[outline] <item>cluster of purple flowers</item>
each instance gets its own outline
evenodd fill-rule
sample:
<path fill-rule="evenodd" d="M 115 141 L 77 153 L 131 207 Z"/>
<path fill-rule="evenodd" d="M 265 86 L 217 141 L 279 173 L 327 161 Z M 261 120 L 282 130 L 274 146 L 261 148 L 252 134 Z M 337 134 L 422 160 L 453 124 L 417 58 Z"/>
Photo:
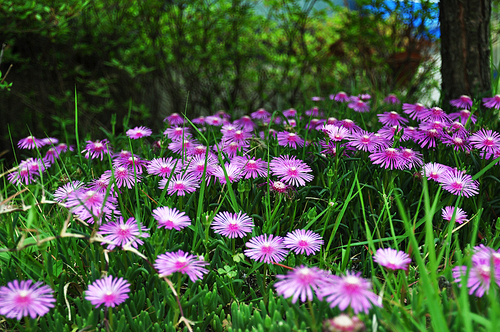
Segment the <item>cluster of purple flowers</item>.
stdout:
<path fill-rule="evenodd" d="M 469 197 L 479 194 L 479 183 L 477 180 L 473 180 L 471 176 L 463 171 L 444 165 L 437 163 L 428 163 L 423 166 L 422 175 L 425 176 L 429 180 L 433 180 L 439 183 L 442 187 L 444 189 L 455 195 Z"/>
<path fill-rule="evenodd" d="M 500 287 L 500 250 L 495 250 L 489 247 L 481 245 L 474 248 L 470 267 L 466 266 L 457 266 L 453 268 L 453 277 L 455 282 L 459 283 L 460 287 L 464 282 L 469 289 L 469 294 L 473 294 L 480 297 L 488 293 L 493 283 Z"/>

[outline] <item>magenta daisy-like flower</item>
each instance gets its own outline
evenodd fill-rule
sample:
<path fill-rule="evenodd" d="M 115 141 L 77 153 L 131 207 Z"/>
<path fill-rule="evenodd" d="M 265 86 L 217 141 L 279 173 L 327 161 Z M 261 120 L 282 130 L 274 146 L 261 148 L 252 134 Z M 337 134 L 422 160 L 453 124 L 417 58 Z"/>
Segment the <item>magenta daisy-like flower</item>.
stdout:
<path fill-rule="evenodd" d="M 216 115 L 213 115 L 205 117 L 205 122 L 207 125 L 216 126 L 222 126 L 223 124 L 223 119 Z"/>
<path fill-rule="evenodd" d="M 354 110 L 356 112 L 360 112 L 360 113 L 364 112 L 368 112 L 370 111 L 370 107 L 368 103 L 360 99 L 359 100 L 353 101 L 352 101 L 348 104 L 348 108 L 350 108 Z"/>
<path fill-rule="evenodd" d="M 18 185 L 25 184 L 27 185 L 34 181 L 39 175 L 39 173 L 35 173 L 30 171 L 30 169 L 28 165 L 19 165 L 18 169 L 7 175 L 9 182 Z"/>
<path fill-rule="evenodd" d="M 342 91 L 335 94 L 334 100 L 338 102 L 346 102 L 350 101 L 350 98 L 347 93 L 346 93 Z"/>
<path fill-rule="evenodd" d="M 131 173 L 134 174 L 134 167 L 137 174 L 142 174 L 142 173 L 149 163 L 149 161 L 141 159 L 137 156 L 133 155 L 135 156 L 130 155 L 129 157 L 119 157 L 114 159 L 113 164 L 116 167 L 122 167 L 129 168 L 131 169 Z"/>
<path fill-rule="evenodd" d="M 256 119 L 265 119 L 270 117 L 271 115 L 270 113 L 263 108 L 261 108 L 256 111 L 252 113 L 251 114 L 251 118 Z"/>
<path fill-rule="evenodd" d="M 242 171 L 240 167 L 235 163 L 225 163 L 224 168 L 223 167 L 219 165 L 215 166 L 212 174 L 218 179 L 221 184 L 223 184 L 237 182 L 241 179 L 242 175 Z"/>
<path fill-rule="evenodd" d="M 303 147 L 304 145 L 304 140 L 300 136 L 295 133 L 291 133 L 287 131 L 283 131 L 285 132 L 278 132 L 277 137 L 278 141 L 278 145 L 283 146 L 288 146 L 294 148 Z"/>
<path fill-rule="evenodd" d="M 108 276 L 106 277 L 95 281 L 90 285 L 85 293 L 85 298 L 98 308 L 101 304 L 107 307 L 114 307 L 122 303 L 129 297 L 128 294 L 130 291 L 130 283 L 122 278 L 117 279 L 112 276 Z"/>
<path fill-rule="evenodd" d="M 476 196 L 479 192 L 479 181 L 472 180 L 472 176 L 467 174 L 463 171 L 455 169 L 451 169 L 443 173 L 442 177 L 439 181 L 444 189 L 452 193 L 452 194 L 467 197 Z"/>
<path fill-rule="evenodd" d="M 227 132 L 227 133 L 223 135 L 223 138 L 222 138 L 224 142 L 234 142 L 239 144 L 243 144 L 247 143 L 248 139 L 252 137 L 251 131 L 247 131 L 243 129 L 235 129 L 237 130 Z"/>
<path fill-rule="evenodd" d="M 398 99 L 396 95 L 392 94 L 389 94 L 384 100 L 385 103 L 392 104 L 400 104 L 400 100 Z"/>
<path fill-rule="evenodd" d="M 244 129 L 248 131 L 253 131 L 256 125 L 252 120 L 250 117 L 245 115 L 239 119 L 234 121 L 233 123 L 236 125 L 240 126 Z"/>
<path fill-rule="evenodd" d="M 18 147 L 21 149 L 34 149 L 37 147 L 39 148 L 43 146 L 44 145 L 42 140 L 37 138 L 33 136 L 28 136 L 28 137 L 21 139 L 18 143 Z"/>
<path fill-rule="evenodd" d="M 182 167 L 182 161 L 171 157 L 168 158 L 158 158 L 151 160 L 147 166 L 147 170 L 148 174 L 157 175 L 163 178 L 168 178 L 171 173 L 177 174 Z"/>
<path fill-rule="evenodd" d="M 494 131 L 490 130 L 481 129 L 481 130 L 471 135 L 470 140 L 471 145 L 475 148 L 485 152 L 493 153 L 496 149 L 500 148 L 500 134 Z"/>
<path fill-rule="evenodd" d="M 22 317 L 29 316 L 33 319 L 46 314 L 49 312 L 50 308 L 54 307 L 55 298 L 52 296 L 53 292 L 51 288 L 39 282 L 33 284 L 32 280 L 21 281 L 13 280 L 6 285 L 0 288 L 0 314 L 4 315 L 8 318 L 14 318 L 20 321 Z"/>
<path fill-rule="evenodd" d="M 345 139 L 349 139 L 350 138 L 350 134 L 348 129 L 342 126 L 327 125 L 323 125 L 322 130 L 322 131 L 326 133 L 331 140 L 335 142 L 339 142 Z"/>
<path fill-rule="evenodd" d="M 469 271 L 466 283 L 469 290 L 469 295 L 473 294 L 478 297 L 482 297 L 486 293 L 488 293 L 493 282 L 500 286 L 500 265 L 496 264 L 490 259 L 485 259 L 481 257 L 473 257 L 472 261 L 472 265 Z M 452 274 L 455 282 L 461 287 L 462 279 L 466 277 L 468 268 L 467 266 L 457 266 L 452 269 Z"/>
<path fill-rule="evenodd" d="M 487 98 L 483 98 L 482 100 L 484 104 L 483 105 L 488 108 L 496 108 L 497 110 L 500 109 L 500 95 L 496 95 L 493 97 Z"/>
<path fill-rule="evenodd" d="M 460 208 L 456 208 L 453 206 L 447 206 L 443 208 L 442 209 L 442 215 L 443 219 L 451 222 L 453 220 L 458 223 L 461 224 L 465 221 L 466 221 L 468 217 L 464 210 Z"/>
<path fill-rule="evenodd" d="M 107 248 L 111 250 L 118 246 L 124 246 L 129 245 L 135 248 L 144 243 L 140 238 L 145 238 L 150 236 L 150 234 L 146 232 L 150 230 L 141 225 L 141 223 L 137 221 L 132 217 L 125 222 L 124 223 L 123 217 L 119 217 L 117 220 L 101 225 L 99 229 L 98 234 L 105 236 L 104 239 L 109 242 Z M 106 242 L 102 242 L 103 246 Z"/>
<path fill-rule="evenodd" d="M 439 107 L 434 107 L 422 112 L 422 119 L 426 121 L 435 121 L 450 122 L 449 116 L 444 112 L 444 110 Z"/>
<path fill-rule="evenodd" d="M 140 127 L 136 127 L 132 129 L 127 130 L 126 134 L 129 138 L 134 139 L 139 139 L 141 138 L 150 136 L 152 134 L 152 130 L 146 127 L 142 126 Z"/>
<path fill-rule="evenodd" d="M 193 148 L 198 145 L 199 145 L 199 142 L 193 139 L 186 139 L 182 140 L 174 141 L 170 143 L 169 142 L 168 149 L 176 153 L 184 155 L 185 154 Z"/>
<path fill-rule="evenodd" d="M 177 141 L 190 139 L 191 138 L 191 134 L 189 132 L 189 128 L 185 127 L 172 127 L 166 129 L 163 134 L 173 141 Z"/>
<path fill-rule="evenodd" d="M 361 130 L 354 130 L 347 139 L 349 141 L 348 145 L 353 147 L 357 149 L 357 150 L 373 152 L 376 150 L 380 143 L 380 139 L 372 133 L 367 131 Z"/>
<path fill-rule="evenodd" d="M 384 168 L 395 169 L 399 168 L 402 161 L 402 156 L 400 150 L 390 147 L 378 152 L 372 153 L 369 157 L 373 164 L 377 164 Z"/>
<path fill-rule="evenodd" d="M 297 115 L 297 111 L 294 109 L 293 108 L 283 111 L 283 115 L 288 118 L 291 118 L 296 116 Z"/>
<path fill-rule="evenodd" d="M 287 235 L 284 239 L 283 243 L 287 249 L 294 251 L 297 254 L 301 254 L 305 253 L 307 256 L 313 254 L 317 251 L 319 251 L 321 246 L 324 242 L 319 234 L 317 234 L 309 230 L 297 229 Z"/>
<path fill-rule="evenodd" d="M 194 192 L 199 187 L 199 183 L 198 179 L 191 174 L 185 173 L 187 174 L 177 174 L 170 179 L 166 178 L 159 182 L 159 189 L 164 189 L 168 183 L 167 192 L 169 196 L 175 193 L 179 196 L 184 196 L 188 193 Z"/>
<path fill-rule="evenodd" d="M 284 246 L 283 242 L 283 238 L 279 237 L 280 236 L 274 237 L 272 234 L 270 235 L 265 234 L 260 236 L 254 237 L 248 242 L 245 244 L 247 248 L 244 252 L 245 255 L 250 258 L 260 262 L 271 263 L 283 261 L 288 253 Z"/>
<path fill-rule="evenodd" d="M 115 167 L 113 171 L 110 170 L 105 171 L 101 179 L 110 181 L 113 177 L 113 173 L 114 171 L 114 178 L 117 188 L 126 187 L 130 189 L 137 183 L 141 182 L 141 176 L 138 174 L 134 174 L 133 170 L 129 168 L 121 166 L 117 166 L 119 167 Z"/>
<path fill-rule="evenodd" d="M 276 157 L 271 161 L 269 165 L 273 175 L 278 176 L 280 180 L 288 184 L 296 186 L 305 186 L 307 182 L 313 181 L 314 176 L 308 173 L 312 172 L 311 168 L 301 160 L 295 158 L 295 156 L 283 155 L 285 156 Z"/>
<path fill-rule="evenodd" d="M 246 179 L 253 178 L 266 177 L 267 173 L 268 163 L 259 158 L 258 159 L 247 157 L 249 156 L 243 157 L 238 156 L 234 157 L 231 163 L 237 166 L 241 171 L 240 175 Z"/>
<path fill-rule="evenodd" d="M 404 103 L 402 108 L 404 113 L 408 114 L 410 118 L 414 120 L 418 119 L 421 120 L 424 118 L 423 113 L 428 110 L 425 106 L 419 103 L 413 104 Z"/>
<path fill-rule="evenodd" d="M 56 189 L 54 196 L 56 201 L 61 203 L 64 202 L 69 195 L 76 190 L 77 190 L 82 187 L 83 187 L 83 183 L 79 181 L 72 181 Z"/>
<path fill-rule="evenodd" d="M 202 155 L 197 155 L 191 158 L 186 162 L 187 166 L 187 172 L 193 175 L 197 178 L 201 180 L 204 172 L 208 183 L 217 165 L 217 161 L 213 154 L 208 154 L 208 156 Z"/>
<path fill-rule="evenodd" d="M 453 106 L 458 108 L 469 109 L 472 107 L 473 102 L 471 98 L 469 96 L 465 95 L 461 95 L 458 99 L 450 100 L 450 104 Z"/>
<path fill-rule="evenodd" d="M 100 158 L 102 161 L 106 154 L 111 155 L 112 151 L 109 145 L 109 141 L 106 139 L 104 139 L 100 141 L 99 140 L 94 142 L 92 141 L 87 141 L 87 143 L 86 148 L 80 153 L 85 153 L 85 158 L 89 159 L 93 159 Z"/>
<path fill-rule="evenodd" d="M 462 150 L 463 151 L 471 151 L 471 147 L 470 145 L 469 138 L 465 135 L 461 135 L 461 134 L 457 132 L 458 133 L 453 133 L 452 137 L 448 134 L 444 134 L 441 138 L 441 141 L 445 144 L 453 147 L 454 150 L 458 151 Z"/>
<path fill-rule="evenodd" d="M 284 298 L 288 298 L 292 297 L 292 303 L 296 303 L 299 298 L 301 302 L 309 301 L 313 301 L 313 291 L 318 292 L 328 275 L 326 271 L 313 267 L 307 267 L 302 265 L 297 268 L 287 273 L 287 275 L 278 275 L 275 277 L 279 280 L 274 285 L 278 294 L 283 296 Z"/>
<path fill-rule="evenodd" d="M 234 238 L 238 237 L 242 238 L 252 231 L 254 225 L 252 219 L 245 213 L 241 211 L 237 213 L 232 214 L 226 211 L 216 213 L 211 226 L 214 230 L 214 232 L 220 234 L 229 238 Z"/>
<path fill-rule="evenodd" d="M 377 116 L 382 124 L 390 126 L 401 126 L 409 121 L 403 117 L 398 113 L 394 111 L 389 111 L 391 112 L 385 112 L 381 114 L 377 114 Z"/>
<path fill-rule="evenodd" d="M 192 282 L 196 282 L 196 280 L 204 278 L 202 276 L 210 271 L 204 268 L 208 263 L 194 256 L 180 250 L 174 253 L 168 252 L 158 256 L 154 265 L 161 276 L 168 276 L 178 272 L 188 275 Z"/>
<path fill-rule="evenodd" d="M 158 227 L 164 227 L 167 229 L 174 229 L 179 231 L 183 228 L 187 227 L 191 224 L 191 220 L 184 212 L 180 212 L 179 210 L 175 208 L 164 207 L 160 207 L 153 210 L 152 212 L 154 219 L 158 221 Z"/>
<path fill-rule="evenodd" d="M 324 331 L 347 332 L 360 332 L 365 331 L 365 325 L 357 316 L 351 317 L 346 314 L 341 314 L 333 318 L 325 320 L 323 326 Z"/>
<path fill-rule="evenodd" d="M 362 312 L 368 313 L 370 308 L 374 306 L 382 307 L 380 297 L 371 291 L 372 286 L 371 282 L 361 277 L 361 273 L 356 273 L 347 271 L 345 276 L 341 277 L 336 276 L 332 276 L 329 278 L 329 282 L 321 287 L 318 294 L 320 298 L 326 298 L 326 301 L 330 303 L 330 307 L 337 307 L 342 311 L 346 309 L 349 305 L 351 307 L 355 314 Z"/>
<path fill-rule="evenodd" d="M 430 129 L 426 129 L 418 131 L 415 136 L 415 141 L 419 144 L 421 148 L 425 148 L 426 146 L 429 148 L 433 148 L 437 146 L 437 141 L 442 135 L 443 132 L 444 131 L 432 128 Z"/>
<path fill-rule="evenodd" d="M 401 169 L 405 169 L 420 168 L 423 164 L 423 157 L 421 153 L 408 148 L 401 147 L 401 161 L 399 165 L 400 170 Z"/>
<path fill-rule="evenodd" d="M 475 123 L 477 122 L 477 117 L 471 113 L 468 109 L 463 109 L 458 112 L 452 113 L 449 114 L 449 117 L 454 120 L 458 120 L 464 125 L 466 125 L 467 122 L 470 117 L 470 122 Z"/>
<path fill-rule="evenodd" d="M 120 215 L 120 211 L 116 208 L 117 199 L 110 195 L 106 197 L 106 193 L 93 190 L 89 190 L 85 188 L 81 188 L 74 191 L 67 196 L 66 206 L 70 208 L 72 213 L 76 215 L 81 219 L 89 223 L 94 223 L 94 219 L 95 217 L 100 224 L 102 218 L 109 221 L 113 215 Z"/>
<path fill-rule="evenodd" d="M 163 121 L 168 121 L 169 125 L 172 126 L 178 126 L 183 124 L 184 123 L 184 119 L 180 114 L 176 113 L 172 113 L 172 114 L 166 117 Z"/>
<path fill-rule="evenodd" d="M 422 174 L 427 177 L 428 180 L 433 180 L 439 182 L 441 181 L 443 174 L 447 171 L 451 169 L 449 166 L 438 163 L 428 163 L 423 166 Z"/>
<path fill-rule="evenodd" d="M 405 252 L 396 250 L 391 248 L 379 248 L 373 257 L 373 261 L 390 270 L 396 271 L 397 270 L 407 270 L 408 266 L 411 262 L 411 258 Z"/>

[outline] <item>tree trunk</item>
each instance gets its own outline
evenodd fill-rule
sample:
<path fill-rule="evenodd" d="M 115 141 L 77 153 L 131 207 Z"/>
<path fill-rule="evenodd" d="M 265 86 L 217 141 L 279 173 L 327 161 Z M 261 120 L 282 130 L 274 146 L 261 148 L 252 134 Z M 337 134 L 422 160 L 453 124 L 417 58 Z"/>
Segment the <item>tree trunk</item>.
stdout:
<path fill-rule="evenodd" d="M 439 18 L 441 29 L 441 49 L 442 65 L 441 69 L 442 79 L 443 107 L 448 107 L 450 99 L 456 99 L 463 95 L 468 95 L 475 99 L 491 96 L 490 48 L 490 31 L 489 27 L 490 21 L 492 0 L 441 0 L 439 4 Z"/>

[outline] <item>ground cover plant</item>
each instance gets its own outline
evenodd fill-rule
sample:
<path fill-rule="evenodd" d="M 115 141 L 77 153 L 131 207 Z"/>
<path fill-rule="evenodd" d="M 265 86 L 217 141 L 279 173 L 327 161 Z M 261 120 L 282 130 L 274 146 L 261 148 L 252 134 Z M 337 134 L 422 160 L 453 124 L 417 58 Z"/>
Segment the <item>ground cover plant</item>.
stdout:
<path fill-rule="evenodd" d="M 191 118 L 176 113 L 164 118 L 164 132 L 155 132 L 143 126 L 134 127 L 125 122 L 126 133 L 115 132 L 115 120 L 110 131 L 102 130 L 102 137 L 79 137 L 77 99 L 74 128 L 65 128 L 62 137 L 18 137 L 11 131 L 12 143 L 18 149 L 16 166 L 1 172 L 0 226 L 0 325 L 3 330 L 41 331 L 405 331 L 498 331 L 499 324 L 498 286 L 500 282 L 498 179 L 500 152 L 500 136 L 487 114 L 496 114 L 500 106 L 500 96 L 474 101 L 466 96 L 457 97 L 448 113 L 437 107 L 403 103 L 394 95 L 384 97 L 338 92 L 327 97 L 313 97 L 306 106 L 271 112 L 263 108 L 237 119 L 223 111 L 205 117 Z"/>

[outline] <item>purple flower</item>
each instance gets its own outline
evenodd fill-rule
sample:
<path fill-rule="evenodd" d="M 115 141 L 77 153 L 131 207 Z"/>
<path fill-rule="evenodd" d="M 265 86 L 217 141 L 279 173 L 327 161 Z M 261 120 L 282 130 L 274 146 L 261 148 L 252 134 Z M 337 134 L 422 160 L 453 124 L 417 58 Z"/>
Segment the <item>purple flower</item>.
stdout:
<path fill-rule="evenodd" d="M 354 110 L 356 112 L 360 112 L 360 113 L 364 112 L 368 112 L 370 111 L 370 107 L 369 104 L 360 99 L 359 100 L 353 101 L 352 101 L 348 104 L 348 108 L 350 108 Z"/>
<path fill-rule="evenodd" d="M 199 142 L 193 139 L 190 140 L 185 138 L 184 140 L 183 140 L 174 141 L 170 143 L 169 142 L 168 149 L 176 153 L 184 155 L 185 154 L 195 146 L 199 145 Z"/>
<path fill-rule="evenodd" d="M 212 116 L 208 116 L 205 118 L 205 122 L 207 125 L 216 126 L 222 126 L 223 124 L 223 119 L 216 115 L 210 115 Z"/>
<path fill-rule="evenodd" d="M 466 221 L 468 217 L 464 210 L 460 208 L 456 208 L 452 206 L 447 206 L 443 208 L 442 209 L 442 215 L 443 219 L 451 222 L 453 220 L 458 223 L 461 224 L 465 221 Z"/>
<path fill-rule="evenodd" d="M 126 134 L 129 138 L 134 139 L 139 139 L 141 138 L 150 136 L 152 134 L 152 130 L 146 127 L 142 126 L 140 127 L 136 127 L 132 129 L 127 130 Z"/>
<path fill-rule="evenodd" d="M 234 157 L 231 163 L 237 166 L 241 171 L 240 175 L 246 179 L 253 178 L 266 177 L 267 173 L 268 163 L 259 158 L 258 159 L 252 158 L 247 157 L 249 156 L 243 157 L 238 156 Z"/>
<path fill-rule="evenodd" d="M 354 130 L 347 139 L 349 141 L 348 145 L 353 147 L 359 150 L 367 152 L 374 152 L 377 148 L 380 143 L 380 139 L 372 133 L 364 130 Z"/>
<path fill-rule="evenodd" d="M 392 104 L 400 104 L 400 100 L 398 99 L 396 95 L 392 94 L 389 94 L 384 100 L 385 103 Z"/>
<path fill-rule="evenodd" d="M 216 214 L 211 225 L 214 230 L 214 232 L 220 234 L 229 238 L 234 238 L 238 237 L 242 238 L 252 231 L 254 225 L 252 220 L 246 213 L 240 212 L 232 214 L 226 211 L 224 211 Z"/>
<path fill-rule="evenodd" d="M 124 223 L 123 217 L 119 217 L 117 220 L 101 225 L 97 234 L 105 235 L 104 240 L 109 241 L 107 249 L 111 250 L 118 246 L 124 246 L 129 245 L 135 248 L 144 243 L 140 238 L 145 238 L 150 236 L 150 234 L 145 232 L 150 231 L 141 224 L 132 217 L 130 218 Z"/>
<path fill-rule="evenodd" d="M 158 221 L 158 227 L 164 227 L 167 229 L 174 229 L 179 231 L 183 228 L 189 226 L 191 222 L 190 218 L 184 213 L 186 212 L 181 212 L 175 208 L 163 207 L 158 207 L 152 211 L 154 219 Z"/>
<path fill-rule="evenodd" d="M 312 99 L 310 100 L 315 101 L 320 101 L 324 100 L 324 97 L 314 96 L 310 98 Z"/>
<path fill-rule="evenodd" d="M 127 167 L 119 166 L 114 169 L 114 176 L 115 181 L 117 188 L 121 188 L 121 187 L 125 186 L 130 189 L 137 183 L 141 182 L 141 178 L 139 174 L 134 174 L 133 170 Z M 112 170 L 106 170 L 102 176 L 103 180 L 111 181 L 113 174 Z"/>
<path fill-rule="evenodd" d="M 402 161 L 402 157 L 401 153 L 398 149 L 392 148 L 387 148 L 377 152 L 372 153 L 369 157 L 373 164 L 378 164 L 382 167 L 392 169 L 390 170 L 399 168 Z"/>
<path fill-rule="evenodd" d="M 494 97 L 488 98 L 483 98 L 482 100 L 484 104 L 485 107 L 490 108 L 496 108 L 497 110 L 500 109 L 500 95 L 495 95 Z"/>
<path fill-rule="evenodd" d="M 21 149 L 34 149 L 37 147 L 39 148 L 43 146 L 44 145 L 42 140 L 37 138 L 33 136 L 28 136 L 28 137 L 21 139 L 18 143 L 18 147 Z"/>
<path fill-rule="evenodd" d="M 469 138 L 466 136 L 464 136 L 459 133 L 453 133 L 452 137 L 448 134 L 444 134 L 441 138 L 441 140 L 444 144 L 453 146 L 453 149 L 457 151 L 471 151 L 471 148 Z"/>
<path fill-rule="evenodd" d="M 83 186 L 83 183 L 79 181 L 73 181 L 61 186 L 55 191 L 54 196 L 56 201 L 61 203 L 65 201 L 68 196 L 73 192 Z"/>
<path fill-rule="evenodd" d="M 470 141 L 472 146 L 477 149 L 487 152 L 492 153 L 496 150 L 500 148 L 500 134 L 491 130 L 482 129 L 470 136 Z"/>
<path fill-rule="evenodd" d="M 373 257 L 373 261 L 388 269 L 393 271 L 398 270 L 407 270 L 408 266 L 411 262 L 411 258 L 405 252 L 396 250 L 391 248 L 384 248 L 386 249 L 379 248 Z"/>
<path fill-rule="evenodd" d="M 467 197 L 476 196 L 479 192 L 479 182 L 472 179 L 471 175 L 469 175 L 462 171 L 456 169 L 452 169 L 443 173 L 442 177 L 439 181 L 444 189 L 452 193 L 452 194 Z"/>
<path fill-rule="evenodd" d="M 84 188 L 79 189 L 74 191 L 67 196 L 66 206 L 70 208 L 72 213 L 76 215 L 79 218 L 89 223 L 93 224 L 96 217 L 99 224 L 102 218 L 109 221 L 113 215 L 120 215 L 120 211 L 116 207 L 117 199 L 111 195 L 106 197 L 106 193 L 101 192 Z"/>
<path fill-rule="evenodd" d="M 156 261 L 154 265 L 159 272 L 160 276 L 168 276 L 174 273 L 179 272 L 183 274 L 187 274 L 193 283 L 197 280 L 203 278 L 203 274 L 210 272 L 203 267 L 209 264 L 208 263 L 194 256 L 180 250 L 174 253 L 168 252 L 164 254 L 158 256 Z"/>
<path fill-rule="evenodd" d="M 450 104 L 453 106 L 458 108 L 469 109 L 471 108 L 473 103 L 472 99 L 468 96 L 467 95 L 463 95 L 458 98 L 459 99 L 450 100 Z"/>
<path fill-rule="evenodd" d="M 239 119 L 234 121 L 234 125 L 236 125 L 241 126 L 244 130 L 249 131 L 253 131 L 256 125 L 255 124 L 250 117 L 245 115 Z"/>
<path fill-rule="evenodd" d="M 279 280 L 274 285 L 278 294 L 283 296 L 284 298 L 288 298 L 292 297 L 292 303 L 296 303 L 300 296 L 301 302 L 312 301 L 313 297 L 313 291 L 317 293 L 328 275 L 326 271 L 313 267 L 307 267 L 302 265 L 285 275 L 278 275 L 275 277 Z"/>
<path fill-rule="evenodd" d="M 358 332 L 365 331 L 365 325 L 357 316 L 351 317 L 346 314 L 341 314 L 331 319 L 325 320 L 323 324 L 323 330 L 330 332 Z"/>
<path fill-rule="evenodd" d="M 341 311 L 345 310 L 349 305 L 352 308 L 355 314 L 362 312 L 368 313 L 370 308 L 373 306 L 377 306 L 382 307 L 380 297 L 371 291 L 371 282 L 365 279 L 360 277 L 361 273 L 355 273 L 347 271 L 345 276 L 341 277 L 336 276 L 332 276 L 329 278 L 329 282 L 321 287 L 318 294 L 320 298 L 326 297 L 326 301 L 330 303 L 330 307 L 338 307 Z"/>
<path fill-rule="evenodd" d="M 223 168 L 222 166 L 218 165 L 214 168 L 213 175 L 219 180 L 221 184 L 226 184 L 227 182 L 231 183 L 236 182 L 238 182 L 242 176 L 242 172 L 240 167 L 237 164 L 233 163 L 226 163 Z"/>
<path fill-rule="evenodd" d="M 177 174 L 182 167 L 182 161 L 170 157 L 168 158 L 158 158 L 151 160 L 147 167 L 148 174 L 157 175 L 163 178 L 168 178 L 171 173 Z"/>
<path fill-rule="evenodd" d="M 342 92 L 339 92 L 335 95 L 334 100 L 340 102 L 346 102 L 350 101 L 350 97 L 345 92 L 341 91 Z"/>
<path fill-rule="evenodd" d="M 305 114 L 309 116 L 314 116 L 316 117 L 320 115 L 319 108 L 317 107 L 313 107 L 312 109 L 308 110 L 305 111 Z"/>
<path fill-rule="evenodd" d="M 428 110 L 425 106 L 419 103 L 413 104 L 404 103 L 402 108 L 404 112 L 410 116 L 410 119 L 417 120 L 423 120 L 424 118 L 424 112 Z"/>
<path fill-rule="evenodd" d="M 400 170 L 401 169 L 408 169 L 420 167 L 423 165 L 423 157 L 421 153 L 417 151 L 415 151 L 409 148 L 405 148 L 401 147 L 401 161 L 399 165 Z"/>
<path fill-rule="evenodd" d="M 265 234 L 260 236 L 254 237 L 249 241 L 245 244 L 248 249 L 244 250 L 244 254 L 250 258 L 260 262 L 270 263 L 279 262 L 285 259 L 285 258 L 288 253 L 283 244 L 283 240 L 280 236 L 274 237 L 272 234 L 270 235 Z"/>
<path fill-rule="evenodd" d="M 427 177 L 428 180 L 433 180 L 439 182 L 440 182 L 445 172 L 451 169 L 450 167 L 439 163 L 428 163 L 423 166 L 422 174 Z"/>
<path fill-rule="evenodd" d="M 114 307 L 122 303 L 129 297 L 128 294 L 130 291 L 130 285 L 127 281 L 122 278 L 115 279 L 111 276 L 107 276 L 107 277 L 94 281 L 88 288 L 85 294 L 85 298 L 98 308 L 102 304 L 106 307 Z"/>
<path fill-rule="evenodd" d="M 462 278 L 466 277 L 468 270 L 468 278 L 466 281 L 467 286 L 469 289 L 469 295 L 473 294 L 478 297 L 482 297 L 486 293 L 488 293 L 492 283 L 496 283 L 500 287 L 500 265 L 495 263 L 490 259 L 485 259 L 481 257 L 474 257 L 473 255 L 472 265 L 469 271 L 467 266 L 457 266 L 452 269 L 452 274 L 455 282 L 457 282 L 461 288 Z"/>
<path fill-rule="evenodd" d="M 275 157 L 270 163 L 270 168 L 273 174 L 279 177 L 282 182 L 296 186 L 305 186 L 306 182 L 310 182 L 314 178 L 312 174 L 307 174 L 312 172 L 311 168 L 301 160 L 298 159 L 294 156 L 283 155 L 285 156 Z"/>
<path fill-rule="evenodd" d="M 476 123 L 477 119 L 478 118 L 469 111 L 470 110 L 464 109 L 458 112 L 452 113 L 449 114 L 449 117 L 453 120 L 459 119 L 462 124 L 465 125 L 466 125 L 468 119 L 470 118 L 470 120 L 472 123 Z"/>
<path fill-rule="evenodd" d="M 171 177 L 170 179 L 166 178 L 159 182 L 159 189 L 164 189 L 168 183 L 167 192 L 169 196 L 175 193 L 179 196 L 184 196 L 188 193 L 194 192 L 199 186 L 199 181 L 193 175 L 185 173 L 187 174 L 177 174 Z"/>
<path fill-rule="evenodd" d="M 86 147 L 81 153 L 85 153 L 85 158 L 90 159 L 88 158 L 95 159 L 100 157 L 101 160 L 103 160 L 105 154 L 111 155 L 112 151 L 109 145 L 109 141 L 106 139 L 104 139 L 100 141 L 99 140 L 94 142 L 92 141 L 87 141 L 87 143 Z"/>
<path fill-rule="evenodd" d="M 265 119 L 270 117 L 271 115 L 269 112 L 262 108 L 261 108 L 256 111 L 250 114 L 253 119 Z"/>
<path fill-rule="evenodd" d="M 395 111 L 391 111 L 389 112 L 385 112 L 381 114 L 377 114 L 377 116 L 382 124 L 390 126 L 401 126 L 409 121 L 403 117 L 396 112 Z"/>
<path fill-rule="evenodd" d="M 437 107 L 434 107 L 422 112 L 422 119 L 426 121 L 435 121 L 450 122 L 450 118 L 449 117 L 441 108 Z"/>
<path fill-rule="evenodd" d="M 323 125 L 322 130 L 322 131 L 326 133 L 331 140 L 335 142 L 339 142 L 345 139 L 349 139 L 350 138 L 350 134 L 348 129 L 342 126 L 327 125 Z"/>
<path fill-rule="evenodd" d="M 21 320 L 21 318 L 29 315 L 33 319 L 48 313 L 50 308 L 54 307 L 55 300 L 51 288 L 39 282 L 33 284 L 33 280 L 21 281 L 16 280 L 8 282 L 7 286 L 2 286 L 0 289 L 0 314 L 4 315 L 8 318 L 16 318 L 17 320 Z"/>
<path fill-rule="evenodd" d="M 170 127 L 171 126 L 178 126 L 183 124 L 184 122 L 184 120 L 182 116 L 177 113 L 172 113 L 172 114 L 165 118 L 163 121 L 168 121 Z"/>
<path fill-rule="evenodd" d="M 421 148 L 426 148 L 424 147 L 428 146 L 428 148 L 433 148 L 437 146 L 437 142 L 438 138 L 440 138 L 442 134 L 442 130 L 436 130 L 438 129 L 430 128 L 432 129 L 421 130 L 416 133 L 415 137 L 415 141 L 419 144 Z"/>
<path fill-rule="evenodd" d="M 163 133 L 165 135 L 170 139 L 173 141 L 189 140 L 191 138 L 191 134 L 189 132 L 189 128 L 185 127 L 171 127 L 166 129 Z"/>
<path fill-rule="evenodd" d="M 305 253 L 307 256 L 313 254 L 317 251 L 319 251 L 321 246 L 324 242 L 319 234 L 317 234 L 309 230 L 298 229 L 290 233 L 288 233 L 283 242 L 286 248 L 293 251 L 297 254 L 301 254 Z"/>
<path fill-rule="evenodd" d="M 242 154 L 246 153 L 249 147 L 248 143 L 246 141 L 238 142 L 234 142 L 223 141 L 222 144 L 222 151 L 228 155 L 230 159 L 231 158 L 235 157 L 239 152 L 244 153 Z M 220 150 L 220 147 L 216 146 L 216 150 Z"/>
<path fill-rule="evenodd" d="M 217 161 L 213 154 L 208 154 L 208 156 L 202 155 L 197 155 L 190 158 L 187 162 L 187 172 L 192 175 L 201 180 L 204 172 L 207 179 L 207 185 L 209 182 L 211 176 L 215 170 L 217 165 Z"/>
<path fill-rule="evenodd" d="M 288 118 L 295 117 L 297 115 L 297 111 L 295 109 L 291 108 L 290 109 L 283 111 L 283 115 Z"/>
<path fill-rule="evenodd" d="M 298 135 L 294 133 L 291 133 L 287 131 L 283 131 L 285 132 L 278 132 L 277 137 L 278 141 L 278 145 L 283 146 L 287 146 L 291 147 L 295 149 L 299 147 L 303 147 L 304 145 L 304 139 L 303 139 Z"/>

